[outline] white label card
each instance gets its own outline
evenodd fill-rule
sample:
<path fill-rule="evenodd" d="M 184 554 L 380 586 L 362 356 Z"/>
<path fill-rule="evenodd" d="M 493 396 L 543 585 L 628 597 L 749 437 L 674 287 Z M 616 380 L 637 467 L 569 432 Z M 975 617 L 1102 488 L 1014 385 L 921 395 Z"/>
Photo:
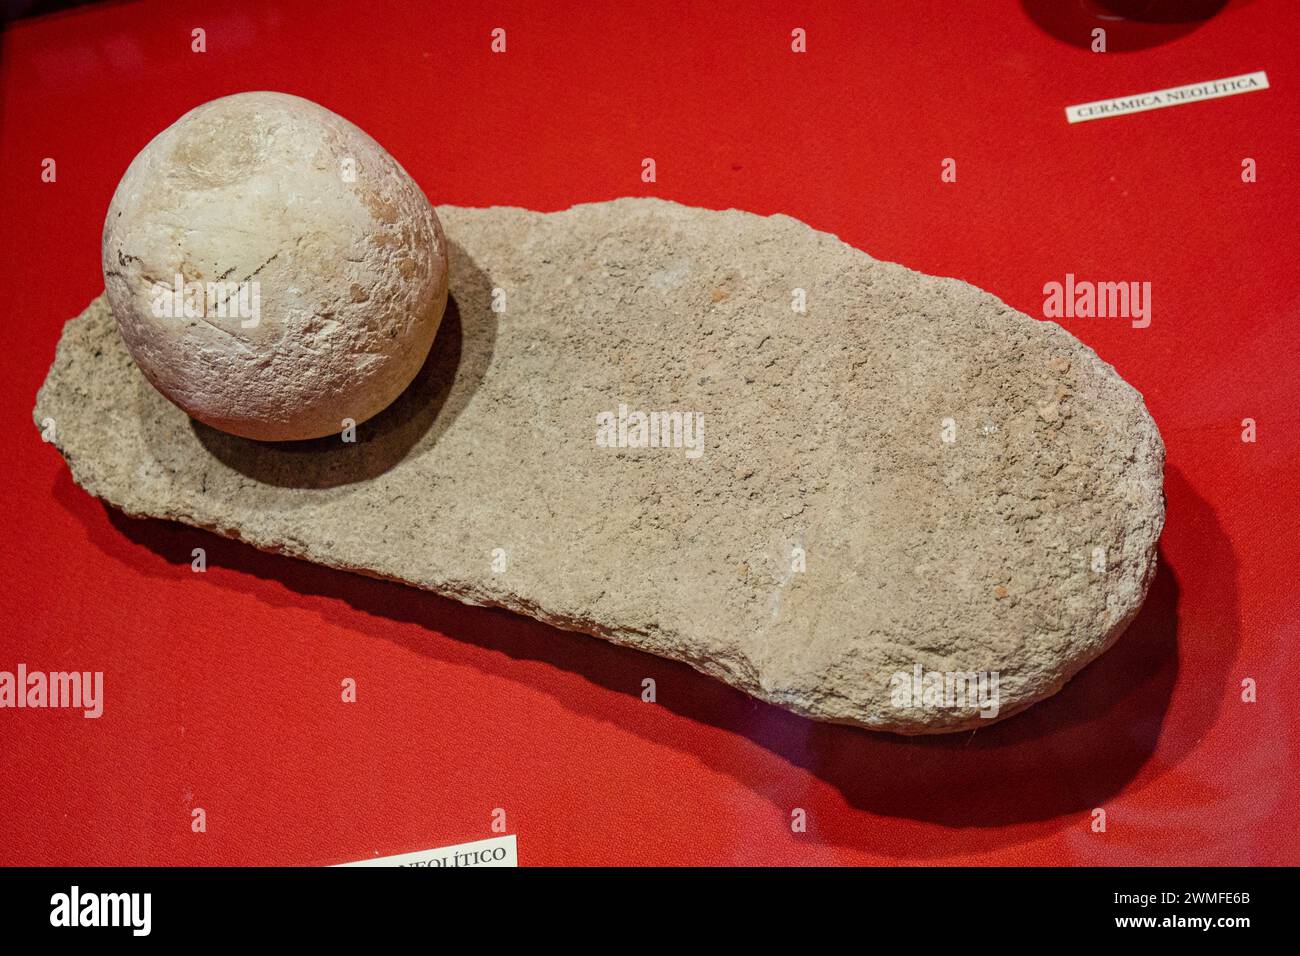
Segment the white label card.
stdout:
<path fill-rule="evenodd" d="M 380 867 L 518 867 L 516 835 L 510 834 L 504 836 L 457 845 L 341 864 L 338 866 Z"/>
<path fill-rule="evenodd" d="M 1131 95 L 1066 107 L 1065 111 L 1068 122 L 1075 123 L 1124 115 L 1230 96 L 1267 89 L 1269 85 L 1265 71 L 1257 72 L 1145 93 Z"/>

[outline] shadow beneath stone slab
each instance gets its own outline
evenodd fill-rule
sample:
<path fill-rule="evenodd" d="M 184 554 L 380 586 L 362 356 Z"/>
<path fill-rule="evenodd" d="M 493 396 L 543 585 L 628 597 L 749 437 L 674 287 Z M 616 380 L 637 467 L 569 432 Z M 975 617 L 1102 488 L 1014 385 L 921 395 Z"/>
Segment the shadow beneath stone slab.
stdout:
<path fill-rule="evenodd" d="M 783 819 L 795 805 L 808 812 L 810 844 L 850 847 L 907 861 L 988 852 L 1073 827 L 1087 840 L 1088 812 L 1122 793 L 1141 774 L 1168 773 L 1215 724 L 1237 648 L 1239 623 L 1235 556 L 1215 514 L 1173 467 L 1165 473 L 1170 522 L 1185 554 L 1193 544 L 1197 554 L 1184 573 L 1191 583 L 1181 586 L 1162 556 L 1150 593 L 1138 616 L 1113 648 L 1078 674 L 1059 694 L 986 729 L 962 734 L 907 738 L 811 721 L 760 702 L 680 664 L 552 627 L 500 610 L 465 606 L 416 589 L 266 553 L 175 523 L 130 518 L 105 505 L 108 521 L 86 512 L 86 499 L 62 470 L 53 493 L 84 525 L 98 549 L 145 575 L 171 580 L 190 575 L 191 549 L 199 543 L 207 549 L 209 566 L 234 570 L 222 582 L 273 606 L 313 610 L 332 624 L 397 644 L 415 653 L 550 694 L 584 723 L 610 723 L 660 745 L 677 747 L 766 800 Z M 710 725 L 735 737 L 731 744 L 695 749 L 672 738 L 673 726 Z M 1165 726 L 1180 668 L 1180 657 L 1191 660 L 1194 679 L 1180 683 L 1176 726 Z M 644 678 L 656 681 L 658 702 L 654 707 L 639 700 Z M 250 635 L 250 652 L 273 635 Z M 672 781 L 661 781 L 666 799 L 675 799 Z M 688 723 L 665 720 L 661 707 Z M 590 684 L 614 692 L 592 694 Z M 829 786 L 809 786 L 809 775 Z"/>
<path fill-rule="evenodd" d="M 1094 41 L 1093 30 L 1104 29 L 1107 53 L 1137 52 L 1173 41 L 1192 32 L 1230 6 L 1244 6 L 1253 0 L 1115 0 L 1021 0 L 1022 8 L 1035 25 L 1053 37 L 1080 49 L 1092 50 Z M 1225 73 L 1204 76 L 1206 80 L 1221 78 Z"/>
<path fill-rule="evenodd" d="M 425 363 L 411 383 L 389 407 L 356 427 L 356 442 L 344 442 L 339 434 L 297 442 L 263 442 L 227 434 L 197 421 L 191 421 L 193 432 L 205 449 L 225 465 L 258 482 L 276 487 L 322 489 L 353 484 L 377 477 L 404 460 L 432 448 L 468 402 L 490 365 L 496 337 L 496 320 L 490 308 L 492 282 L 460 247 L 448 240 L 450 292 L 444 316 Z"/>

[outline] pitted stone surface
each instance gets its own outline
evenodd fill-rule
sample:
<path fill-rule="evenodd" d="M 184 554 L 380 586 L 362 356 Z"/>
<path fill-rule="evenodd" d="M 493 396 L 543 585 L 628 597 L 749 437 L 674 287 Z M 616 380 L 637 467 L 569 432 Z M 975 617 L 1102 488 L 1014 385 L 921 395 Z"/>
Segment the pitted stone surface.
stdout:
<path fill-rule="evenodd" d="M 239 438 L 193 423 L 147 384 L 127 354 L 102 296 L 67 326 L 33 417 L 54 422 L 54 439 L 80 485 L 130 514 L 173 519 L 322 564 L 392 578 L 473 604 L 494 605 L 687 663 L 755 696 L 814 718 L 903 733 L 944 732 L 987 725 L 972 707 L 902 706 L 895 674 L 998 672 L 1000 719 L 1050 695 L 1116 639 L 1138 610 L 1153 574 L 1163 517 L 1163 444 L 1139 394 L 1088 348 L 1053 323 L 1034 321 L 972 286 L 879 261 L 795 220 L 628 198 L 545 215 L 515 208 L 437 208 L 449 242 L 451 302 L 427 364 L 408 391 L 346 444 L 336 437 L 274 446 Z M 684 448 L 598 447 L 598 420 L 620 409 L 702 415 L 704 453 L 692 459 Z M 807 311 L 792 310 L 801 289 Z"/>

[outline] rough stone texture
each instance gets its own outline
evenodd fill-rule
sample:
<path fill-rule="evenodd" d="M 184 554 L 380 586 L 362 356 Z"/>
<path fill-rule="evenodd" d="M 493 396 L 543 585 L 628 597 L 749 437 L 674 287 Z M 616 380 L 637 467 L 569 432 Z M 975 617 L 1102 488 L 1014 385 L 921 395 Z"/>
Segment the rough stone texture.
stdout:
<path fill-rule="evenodd" d="M 254 92 L 217 99 L 192 110 L 153 139 L 130 164 L 110 204 L 103 233 L 102 256 L 107 295 L 133 359 L 159 390 L 195 418 L 236 435 L 269 440 L 302 439 L 340 433 L 345 418 L 362 422 L 388 406 L 419 372 L 438 328 L 447 296 L 446 244 L 433 209 L 418 186 L 379 144 L 347 120 L 308 100 L 279 93 Z M 258 283 L 260 316 L 255 326 L 229 308 L 239 297 L 221 289 L 201 316 L 155 315 L 156 286 L 175 287 L 178 274 L 184 283 Z"/>
<path fill-rule="evenodd" d="M 1000 673 L 1000 718 L 1050 695 L 1116 639 L 1144 600 L 1163 523 L 1163 444 L 1139 394 L 1085 346 L 1053 323 L 1032 320 L 970 285 L 881 262 L 793 219 L 627 199 L 545 214 L 510 208 L 439 208 L 450 245 L 452 299 L 429 361 L 409 390 L 346 446 L 336 437 L 303 443 L 263 445 L 193 424 L 144 381 L 125 350 L 102 297 L 66 327 L 34 418 L 55 420 L 56 441 L 79 484 L 131 514 L 171 518 L 315 562 L 401 580 L 472 604 L 495 605 L 687 663 L 753 695 L 815 718 L 904 733 L 942 732 L 987 725 L 972 709 L 899 708 L 890 697 L 891 675 L 914 670 Z M 695 411 L 704 415 L 704 454 L 693 461 L 681 449 L 596 447 L 597 417 L 624 402 L 633 409 Z M 807 314 L 791 311 L 795 288 L 807 290 Z M 1094 547 L 1106 549 L 1106 571 L 1091 570 Z M 943 419 L 956 421 L 956 441 L 941 441 Z M 806 552 L 806 571 L 791 571 L 795 546 Z M 497 547 L 508 556 L 504 573 L 491 569 Z M 504 294 L 505 312 L 492 312 L 493 288 Z"/>

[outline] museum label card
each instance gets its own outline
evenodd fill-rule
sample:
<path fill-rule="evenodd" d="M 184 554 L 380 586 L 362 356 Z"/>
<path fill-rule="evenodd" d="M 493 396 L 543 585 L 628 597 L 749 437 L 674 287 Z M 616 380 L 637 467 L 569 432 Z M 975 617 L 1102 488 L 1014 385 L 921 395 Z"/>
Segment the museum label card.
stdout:
<path fill-rule="evenodd" d="M 1069 124 L 1123 115 L 1230 96 L 1266 89 L 1269 85 L 1265 71 L 1251 73 L 1145 93 L 1141 93 L 1066 107 L 1065 111 Z"/>
<path fill-rule="evenodd" d="M 338 866 L 379 867 L 518 867 L 516 836 L 511 834 L 503 836 L 457 845 L 341 864 Z"/>

